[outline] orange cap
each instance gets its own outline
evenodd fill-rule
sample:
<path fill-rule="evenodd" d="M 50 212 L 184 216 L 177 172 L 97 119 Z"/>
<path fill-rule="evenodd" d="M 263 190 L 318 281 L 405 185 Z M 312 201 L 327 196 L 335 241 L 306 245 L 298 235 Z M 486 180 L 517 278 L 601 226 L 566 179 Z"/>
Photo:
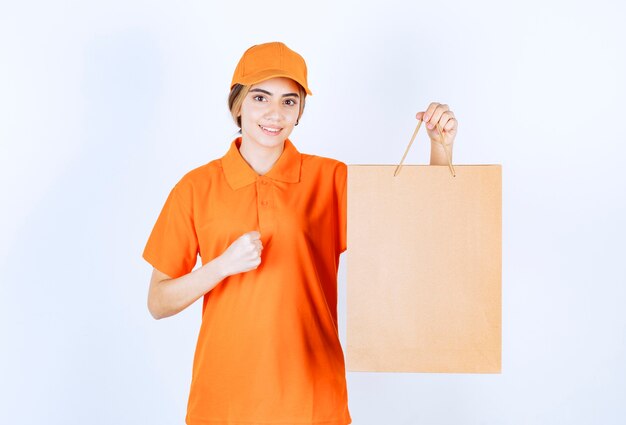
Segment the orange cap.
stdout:
<path fill-rule="evenodd" d="M 308 95 L 312 95 L 307 84 L 307 68 L 304 59 L 297 53 L 289 48 L 283 42 L 270 42 L 262 44 L 255 45 L 246 50 L 240 60 L 235 70 L 231 84 L 231 89 L 237 83 L 244 85 L 252 85 L 265 80 L 275 77 L 287 77 L 299 83 L 305 90 Z"/>

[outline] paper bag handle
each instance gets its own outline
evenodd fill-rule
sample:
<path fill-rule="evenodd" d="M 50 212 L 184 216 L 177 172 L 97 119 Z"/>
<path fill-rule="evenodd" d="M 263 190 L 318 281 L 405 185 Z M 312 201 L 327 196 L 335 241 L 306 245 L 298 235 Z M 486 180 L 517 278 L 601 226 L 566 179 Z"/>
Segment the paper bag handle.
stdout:
<path fill-rule="evenodd" d="M 396 168 L 394 172 L 394 178 L 398 174 L 401 168 L 404 161 L 422 123 L 422 119 L 419 119 L 415 130 L 400 162 Z M 436 127 L 439 133 L 441 140 L 441 144 L 443 148 L 446 155 L 448 161 L 448 165 L 452 175 L 454 177 L 456 176 L 454 168 L 451 162 L 450 156 L 443 142 L 444 138 L 440 125 L 437 122 Z"/>

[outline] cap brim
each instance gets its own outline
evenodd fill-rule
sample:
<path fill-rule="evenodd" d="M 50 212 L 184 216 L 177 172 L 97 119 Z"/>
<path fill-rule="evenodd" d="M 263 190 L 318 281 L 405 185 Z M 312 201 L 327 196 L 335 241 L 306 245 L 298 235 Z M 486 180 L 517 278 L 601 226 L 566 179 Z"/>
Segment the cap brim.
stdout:
<path fill-rule="evenodd" d="M 289 78 L 295 81 L 301 85 L 305 90 L 308 95 L 312 95 L 312 93 L 304 82 L 299 79 L 280 70 L 264 70 L 255 74 L 248 75 L 244 78 L 241 78 L 231 83 L 231 89 L 237 83 L 244 85 L 252 85 L 276 77 L 284 77 Z"/>

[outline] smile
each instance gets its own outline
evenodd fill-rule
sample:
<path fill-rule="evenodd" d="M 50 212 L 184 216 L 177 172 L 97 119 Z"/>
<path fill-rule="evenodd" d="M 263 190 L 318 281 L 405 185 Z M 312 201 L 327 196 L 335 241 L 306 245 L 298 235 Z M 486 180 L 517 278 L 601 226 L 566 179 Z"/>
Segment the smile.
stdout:
<path fill-rule="evenodd" d="M 271 135 L 277 135 L 283 129 L 281 128 L 277 128 L 265 127 L 261 125 L 258 126 L 264 131 L 264 133 Z"/>

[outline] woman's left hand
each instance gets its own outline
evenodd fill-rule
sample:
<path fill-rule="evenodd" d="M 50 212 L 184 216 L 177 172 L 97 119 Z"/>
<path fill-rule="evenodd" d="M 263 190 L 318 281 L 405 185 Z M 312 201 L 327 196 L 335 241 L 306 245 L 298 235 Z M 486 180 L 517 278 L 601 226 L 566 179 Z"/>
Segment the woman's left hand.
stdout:
<path fill-rule="evenodd" d="M 429 138 L 433 142 L 439 144 L 442 142 L 439 132 L 436 127 L 437 123 L 441 128 L 444 139 L 443 142 L 446 146 L 451 147 L 456 136 L 458 123 L 453 113 L 446 104 L 441 104 L 433 101 L 429 106 L 426 111 L 417 113 L 415 118 L 421 119 L 426 126 Z"/>

